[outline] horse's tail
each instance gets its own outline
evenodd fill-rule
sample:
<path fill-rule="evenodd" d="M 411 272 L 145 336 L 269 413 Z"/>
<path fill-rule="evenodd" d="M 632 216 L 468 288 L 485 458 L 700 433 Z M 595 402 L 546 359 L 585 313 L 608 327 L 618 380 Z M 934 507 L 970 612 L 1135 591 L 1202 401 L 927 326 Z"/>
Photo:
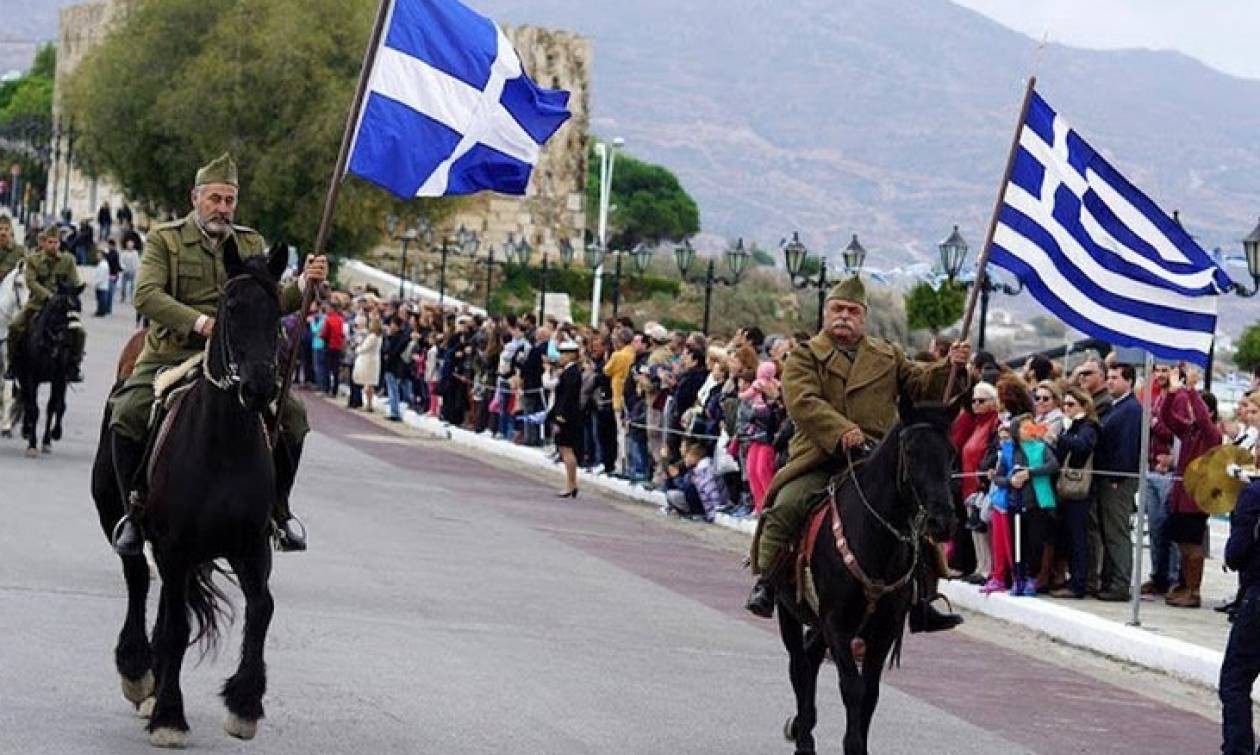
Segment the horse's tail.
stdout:
<path fill-rule="evenodd" d="M 235 617 L 234 609 L 227 595 L 213 580 L 215 572 L 224 574 L 230 578 L 224 570 L 213 562 L 207 562 L 197 566 L 188 575 L 187 604 L 189 612 L 196 623 L 196 631 L 190 641 L 190 645 L 200 644 L 202 657 L 217 650 L 223 627 L 231 625 Z"/>

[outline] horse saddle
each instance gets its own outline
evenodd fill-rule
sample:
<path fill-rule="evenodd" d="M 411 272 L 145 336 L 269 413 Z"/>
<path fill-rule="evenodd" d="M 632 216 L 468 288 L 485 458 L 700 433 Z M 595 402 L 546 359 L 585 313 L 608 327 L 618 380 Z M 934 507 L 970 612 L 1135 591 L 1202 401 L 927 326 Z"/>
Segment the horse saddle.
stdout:
<path fill-rule="evenodd" d="M 147 446 L 145 464 L 146 476 L 151 479 L 155 465 L 168 438 L 170 430 L 178 414 L 184 398 L 202 375 L 205 354 L 203 352 L 190 357 L 178 365 L 159 371 L 153 383 L 154 397 L 149 422 L 149 442 Z"/>

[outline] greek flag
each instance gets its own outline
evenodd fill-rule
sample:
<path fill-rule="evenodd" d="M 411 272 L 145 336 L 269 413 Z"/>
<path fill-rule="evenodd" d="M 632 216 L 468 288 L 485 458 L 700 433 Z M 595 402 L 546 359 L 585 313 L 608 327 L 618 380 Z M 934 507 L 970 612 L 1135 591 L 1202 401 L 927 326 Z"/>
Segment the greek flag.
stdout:
<path fill-rule="evenodd" d="M 989 260 L 1016 275 L 1041 304 L 1071 327 L 1115 345 L 1139 347 L 1165 359 L 1206 364 L 1215 331 L 1218 295 L 1231 284 L 1229 277 L 1187 233 L 1081 138 L 1035 91 L 1018 138 L 1012 174 L 1003 194 Z"/>
<path fill-rule="evenodd" d="M 403 198 L 467 194 L 483 190 L 522 195 L 542 145 L 570 116 L 567 92 L 539 88 L 525 73 L 517 53 L 498 25 L 455 0 L 393 0 L 374 59 L 347 169 Z"/>

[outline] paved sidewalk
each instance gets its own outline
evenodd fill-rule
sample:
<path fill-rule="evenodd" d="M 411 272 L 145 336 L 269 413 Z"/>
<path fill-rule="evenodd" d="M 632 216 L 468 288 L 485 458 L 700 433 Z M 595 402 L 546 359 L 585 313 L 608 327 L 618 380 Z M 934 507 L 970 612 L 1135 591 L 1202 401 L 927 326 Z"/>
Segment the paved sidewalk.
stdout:
<path fill-rule="evenodd" d="M 1220 557 L 1227 533 L 1227 524 L 1212 522 L 1212 558 L 1205 569 L 1203 609 L 1174 609 L 1160 601 L 1143 600 L 1140 610 L 1140 626 L 1130 626 L 1131 610 L 1129 603 L 1105 603 L 1092 599 L 1012 598 L 1005 594 L 981 595 L 977 587 L 960 582 L 942 583 L 942 592 L 960 609 L 981 613 L 1039 631 L 1059 641 L 1215 689 L 1229 629 L 1225 616 L 1210 607 L 1233 594 L 1236 576 L 1222 572 Z M 405 420 L 408 425 L 435 436 L 446 438 L 456 445 L 505 458 L 562 475 L 562 469 L 539 448 L 520 446 L 444 424 L 439 419 L 407 410 Z M 621 480 L 579 470 L 579 488 L 598 490 L 656 506 L 664 504 L 664 496 Z M 756 521 L 719 515 L 716 524 L 752 535 Z"/>

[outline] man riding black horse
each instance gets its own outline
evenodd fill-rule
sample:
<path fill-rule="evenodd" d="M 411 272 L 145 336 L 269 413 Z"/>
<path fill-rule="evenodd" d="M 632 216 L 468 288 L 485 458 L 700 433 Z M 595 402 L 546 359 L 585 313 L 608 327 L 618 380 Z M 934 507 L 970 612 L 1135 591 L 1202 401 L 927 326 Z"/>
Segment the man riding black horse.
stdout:
<path fill-rule="evenodd" d="M 17 361 L 24 336 L 40 311 L 61 285 L 75 289 L 81 285 L 74 257 L 70 254 L 60 250 L 60 241 L 56 228 L 52 227 L 39 234 L 39 250 L 27 256 L 24 278 L 30 294 L 26 305 L 10 325 L 6 344 L 7 354 L 5 379 L 14 379 L 17 373 Z M 68 332 L 69 338 L 68 345 L 72 353 L 68 381 L 81 382 L 81 365 L 84 349 L 85 333 L 76 320 Z"/>
<path fill-rule="evenodd" d="M 783 387 L 788 411 L 796 427 L 787 464 L 776 473 L 769 490 L 750 558 L 757 580 L 745 607 L 762 618 L 771 616 L 774 608 L 773 579 L 787 559 L 790 544 L 799 536 L 811 511 L 826 499 L 829 480 L 845 465 L 847 455 L 858 456 L 870 442 L 879 440 L 898 422 L 898 398 L 941 401 L 951 367 L 967 365 L 971 348 L 964 342 L 952 344 L 948 359 L 926 364 L 907 359 L 898 346 L 865 335 L 867 300 L 864 284 L 856 276 L 833 286 L 826 299 L 824 329 L 804 346 L 791 352 L 784 369 Z M 922 595 L 910 614 L 912 631 L 939 631 L 961 624 L 961 616 L 937 612 L 928 602 L 930 595 Z M 936 545 L 926 542 L 922 546 L 930 552 L 924 563 L 938 564 Z"/>
<path fill-rule="evenodd" d="M 150 321 L 144 349 L 132 374 L 110 399 L 114 465 L 129 511 L 114 531 L 113 546 L 120 555 L 140 554 L 144 540 L 140 521 L 145 507 L 143 477 L 139 470 L 144 461 L 156 375 L 160 370 L 180 364 L 202 351 L 215 326 L 215 315 L 227 278 L 219 242 L 233 234 L 241 257 L 267 253 L 263 237 L 248 227 L 233 225 L 239 189 L 236 165 L 227 153 L 198 171 L 191 197 L 194 209 L 182 219 L 155 226 L 148 236 L 134 295 L 136 310 Z M 281 437 L 275 448 L 277 492 L 273 515 L 280 550 L 295 551 L 306 549 L 304 534 L 289 510 L 289 499 L 308 427 L 303 406 L 291 393 L 280 407 Z M 326 278 L 327 260 L 322 256 L 308 258 L 303 274 L 280 292 L 284 312 L 298 311 L 306 285 L 318 285 Z"/>

